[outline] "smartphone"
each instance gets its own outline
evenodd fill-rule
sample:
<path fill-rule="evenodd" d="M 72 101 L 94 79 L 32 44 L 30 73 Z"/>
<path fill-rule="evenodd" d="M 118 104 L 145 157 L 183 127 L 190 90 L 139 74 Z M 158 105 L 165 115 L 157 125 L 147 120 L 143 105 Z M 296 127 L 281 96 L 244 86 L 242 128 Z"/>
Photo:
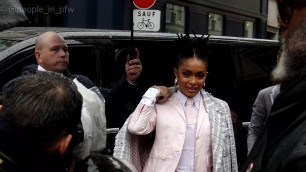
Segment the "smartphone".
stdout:
<path fill-rule="evenodd" d="M 120 60 L 121 59 L 125 59 L 126 62 L 127 59 L 128 54 L 129 56 L 129 60 L 135 59 L 136 57 L 136 52 L 135 48 L 129 47 L 128 48 L 124 48 L 118 49 L 115 51 L 115 57 L 116 61 Z"/>
<path fill-rule="evenodd" d="M 130 46 L 128 49 L 129 59 L 131 60 L 136 58 L 136 53 L 135 46 Z"/>

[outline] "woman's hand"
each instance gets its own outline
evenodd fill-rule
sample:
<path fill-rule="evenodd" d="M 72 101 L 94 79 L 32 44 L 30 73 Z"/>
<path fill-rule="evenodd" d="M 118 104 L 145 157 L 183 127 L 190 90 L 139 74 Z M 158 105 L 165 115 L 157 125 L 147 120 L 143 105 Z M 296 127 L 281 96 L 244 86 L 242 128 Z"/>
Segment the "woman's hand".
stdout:
<path fill-rule="evenodd" d="M 157 99 L 157 103 L 162 103 L 166 101 L 170 96 L 172 94 L 167 87 L 163 86 L 153 86 L 153 88 L 155 88 L 159 90 L 160 92 L 160 93 Z"/>

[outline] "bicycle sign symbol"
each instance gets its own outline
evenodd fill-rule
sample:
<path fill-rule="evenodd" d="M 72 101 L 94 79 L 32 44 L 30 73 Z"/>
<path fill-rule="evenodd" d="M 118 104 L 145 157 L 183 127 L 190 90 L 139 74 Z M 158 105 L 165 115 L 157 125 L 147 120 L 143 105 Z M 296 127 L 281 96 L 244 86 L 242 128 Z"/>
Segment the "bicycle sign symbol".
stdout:
<path fill-rule="evenodd" d="M 133 10 L 133 30 L 140 31 L 146 31 L 155 32 L 160 30 L 160 25 L 161 11 L 159 10 Z"/>
<path fill-rule="evenodd" d="M 154 29 L 154 23 L 149 21 L 151 20 L 150 19 L 144 20 L 146 19 L 142 18 L 142 21 L 137 24 L 137 26 L 139 29 L 143 29 L 145 26 L 145 28 Z"/>

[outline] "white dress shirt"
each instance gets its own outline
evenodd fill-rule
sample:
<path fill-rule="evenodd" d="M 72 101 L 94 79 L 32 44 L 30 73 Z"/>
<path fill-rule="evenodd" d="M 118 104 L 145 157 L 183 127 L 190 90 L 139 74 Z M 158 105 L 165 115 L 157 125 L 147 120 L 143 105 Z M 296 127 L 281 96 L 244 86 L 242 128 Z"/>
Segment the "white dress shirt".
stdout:
<path fill-rule="evenodd" d="M 195 143 L 197 127 L 197 118 L 199 114 L 199 107 L 201 99 L 201 97 L 199 93 L 191 99 L 195 100 L 194 101 L 194 106 L 192 107 L 195 114 L 191 114 L 190 110 L 188 113 L 187 108 L 187 102 L 188 98 L 179 91 L 178 91 L 176 95 L 176 96 L 179 100 L 184 110 L 187 121 L 186 124 L 186 130 L 185 139 L 182 152 L 176 171 L 179 172 L 194 172 L 195 170 L 195 163 L 194 165 L 195 159 Z M 192 116 L 190 115 L 196 115 L 195 119 L 191 120 Z"/>

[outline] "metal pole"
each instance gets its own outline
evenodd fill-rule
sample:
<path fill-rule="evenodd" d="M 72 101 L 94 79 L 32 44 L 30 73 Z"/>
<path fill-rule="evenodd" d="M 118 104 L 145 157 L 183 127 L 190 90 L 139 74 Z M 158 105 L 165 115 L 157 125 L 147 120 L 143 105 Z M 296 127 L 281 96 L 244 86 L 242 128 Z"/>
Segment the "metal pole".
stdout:
<path fill-rule="evenodd" d="M 130 22 L 131 38 L 130 49 L 129 51 L 130 59 L 134 59 L 136 55 L 134 43 L 134 36 L 133 23 L 134 25 L 133 20 L 133 11 L 134 7 L 133 0 L 130 0 Z"/>
<path fill-rule="evenodd" d="M 131 43 L 133 44 L 134 37 L 133 28 L 133 8 L 134 10 L 133 0 L 130 0 L 130 12 L 131 16 L 130 19 L 130 23 L 131 37 Z"/>

